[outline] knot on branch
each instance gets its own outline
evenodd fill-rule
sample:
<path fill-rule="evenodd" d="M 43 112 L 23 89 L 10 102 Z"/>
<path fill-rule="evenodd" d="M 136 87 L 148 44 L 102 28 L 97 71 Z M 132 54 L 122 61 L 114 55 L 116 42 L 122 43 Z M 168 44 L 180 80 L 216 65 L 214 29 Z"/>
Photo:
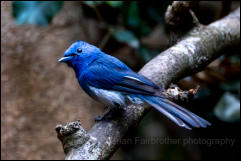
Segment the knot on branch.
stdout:
<path fill-rule="evenodd" d="M 70 122 L 63 126 L 64 125 L 57 125 L 56 128 L 57 135 L 60 141 L 62 142 L 64 151 L 66 154 L 71 150 L 81 146 L 82 145 L 89 139 L 89 135 L 87 133 L 81 125 L 81 124 L 80 120 L 78 120 L 74 122 Z M 77 143 L 79 144 L 76 144 Z"/>
<path fill-rule="evenodd" d="M 191 89 L 187 91 L 183 90 L 181 90 L 178 86 L 174 84 L 170 84 L 170 87 L 167 89 L 166 93 L 168 97 L 176 101 L 187 101 L 192 98 L 193 98 L 193 97 L 197 92 L 200 87 L 199 84 L 195 89 Z"/>
<path fill-rule="evenodd" d="M 165 13 L 165 20 L 167 24 L 167 25 L 172 26 L 181 26 L 194 23 L 196 25 L 199 23 L 195 15 L 192 11 L 191 9 L 198 4 L 198 1 L 175 1 L 170 5 L 169 5 L 166 12 Z"/>

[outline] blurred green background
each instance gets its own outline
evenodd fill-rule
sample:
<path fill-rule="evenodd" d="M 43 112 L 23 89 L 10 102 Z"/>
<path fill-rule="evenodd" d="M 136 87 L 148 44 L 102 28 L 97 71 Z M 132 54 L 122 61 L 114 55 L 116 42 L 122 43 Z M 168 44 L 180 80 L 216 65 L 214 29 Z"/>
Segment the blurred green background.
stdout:
<path fill-rule="evenodd" d="M 1 159 L 64 159 L 64 153 L 61 144 L 58 140 L 54 129 L 57 124 L 80 119 L 87 131 L 94 123 L 93 118 L 101 114 L 104 110 L 104 106 L 92 100 L 80 88 L 71 69 L 64 65 L 57 62 L 67 48 L 76 40 L 82 40 L 100 47 L 103 51 L 120 59 L 133 69 L 137 71 L 152 58 L 173 45 L 180 40 L 181 35 L 185 34 L 190 29 L 185 24 L 176 28 L 167 26 L 164 18 L 167 7 L 172 1 L 143 2 L 129 1 L 89 1 L 83 2 L 18 1 L 14 2 L 1 2 L 1 100 Z M 129 131 L 122 143 L 121 147 L 110 159 L 240 159 L 240 134 L 239 130 L 240 122 L 240 48 L 235 46 L 223 52 L 223 55 L 214 61 L 203 71 L 176 82 L 182 89 L 187 90 L 200 85 L 198 93 L 189 102 L 178 102 L 183 106 L 211 122 L 212 126 L 207 129 L 195 129 L 190 132 L 176 126 L 160 114 L 153 110 L 147 114 L 138 127 Z M 201 1 L 192 9 L 201 23 L 206 25 L 225 16 L 241 4 L 237 1 L 224 2 L 212 1 Z M 143 142 L 155 139 L 155 142 Z"/>

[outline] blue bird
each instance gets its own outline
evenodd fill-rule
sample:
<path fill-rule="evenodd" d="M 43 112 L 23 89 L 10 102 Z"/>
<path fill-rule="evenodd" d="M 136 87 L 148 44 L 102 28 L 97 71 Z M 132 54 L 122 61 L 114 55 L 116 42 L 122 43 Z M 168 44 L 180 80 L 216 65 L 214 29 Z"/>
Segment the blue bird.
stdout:
<path fill-rule="evenodd" d="M 101 102 L 109 107 L 118 107 L 118 108 L 126 106 L 128 101 L 135 103 L 145 102 L 153 107 L 170 119 L 175 123 L 180 126 L 190 130 L 192 126 L 193 127 L 202 127 L 204 128 L 211 125 L 209 122 L 200 117 L 193 113 L 170 101 L 169 101 L 161 91 L 161 87 L 160 87 L 147 78 L 133 71 L 125 64 L 116 58 L 107 54 L 103 52 L 98 48 L 92 45 L 82 41 L 77 41 L 72 44 L 65 52 L 62 58 L 59 59 L 59 62 L 64 62 L 74 69 L 77 78 L 79 83 L 82 88 L 89 96 L 98 101 Z M 107 114 L 109 110 L 105 113 L 96 120 L 100 120 L 104 118 Z"/>

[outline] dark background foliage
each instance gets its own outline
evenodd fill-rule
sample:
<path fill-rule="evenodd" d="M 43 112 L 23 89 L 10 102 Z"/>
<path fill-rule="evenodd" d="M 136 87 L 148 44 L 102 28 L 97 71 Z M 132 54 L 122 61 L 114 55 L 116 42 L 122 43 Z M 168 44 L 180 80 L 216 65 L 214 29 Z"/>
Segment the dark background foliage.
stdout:
<path fill-rule="evenodd" d="M 171 28 L 165 24 L 164 15 L 168 5 L 172 3 L 171 1 L 143 2 L 132 1 L 74 2 L 22 2 L 18 2 L 1 2 L 1 100 L 1 159 L 60 159 L 65 157 L 60 143 L 57 139 L 54 129 L 57 124 L 80 119 L 87 131 L 94 123 L 93 118 L 104 111 L 103 106 L 89 98 L 80 88 L 71 69 L 64 65 L 57 62 L 69 45 L 77 40 L 86 41 L 100 47 L 103 51 L 120 59 L 137 72 L 146 63 L 158 54 L 179 41 L 180 37 L 188 31 L 191 26 L 183 25 L 177 28 Z M 131 129 L 125 138 L 121 141 L 122 146 L 111 159 L 236 159 L 240 158 L 240 134 L 239 130 L 240 120 L 240 60 L 240 47 L 235 47 L 231 50 L 223 51 L 223 55 L 213 62 L 203 71 L 176 82 L 181 88 L 187 90 L 200 85 L 200 89 L 193 99 L 179 104 L 210 121 L 213 125 L 207 129 L 195 129 L 191 131 L 187 131 L 176 126 L 160 114 L 153 110 L 145 117 L 137 128 Z M 232 10 L 239 6 L 239 2 L 205 2 L 199 4 L 192 9 L 201 23 L 206 25 L 226 15 Z M 232 139 L 234 144 L 229 143 Z"/>

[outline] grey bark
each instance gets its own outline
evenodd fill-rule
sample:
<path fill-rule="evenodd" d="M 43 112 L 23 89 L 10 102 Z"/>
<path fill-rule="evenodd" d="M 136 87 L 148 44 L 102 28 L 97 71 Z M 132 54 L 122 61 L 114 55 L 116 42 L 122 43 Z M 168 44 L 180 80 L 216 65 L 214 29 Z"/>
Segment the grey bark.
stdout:
<path fill-rule="evenodd" d="M 147 77 L 156 83 L 165 87 L 174 81 L 178 80 L 183 77 L 200 71 L 205 68 L 208 64 L 221 55 L 223 50 L 236 45 L 240 44 L 240 7 L 227 16 L 207 26 L 200 25 L 194 28 L 180 41 L 175 45 L 161 53 L 145 65 L 138 73 Z M 143 104 L 141 105 L 129 105 L 126 109 L 122 116 L 109 121 L 102 121 L 97 123 L 87 132 L 82 128 L 79 121 L 69 123 L 65 126 L 59 125 L 56 128 L 57 133 L 59 138 L 63 144 L 64 150 L 66 154 L 66 160 L 101 160 L 110 158 L 115 151 L 119 146 L 120 141 L 124 136 L 128 130 L 134 126 L 137 126 L 139 122 L 149 109 L 149 105 Z"/>

